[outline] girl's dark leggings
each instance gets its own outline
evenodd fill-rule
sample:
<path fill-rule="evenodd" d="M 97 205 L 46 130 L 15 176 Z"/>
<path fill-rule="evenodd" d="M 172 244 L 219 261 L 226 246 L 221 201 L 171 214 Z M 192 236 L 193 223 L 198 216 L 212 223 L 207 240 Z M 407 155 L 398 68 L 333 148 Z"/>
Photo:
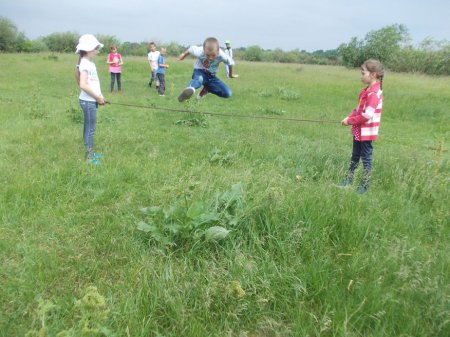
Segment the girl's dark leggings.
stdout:
<path fill-rule="evenodd" d="M 372 168 L 372 160 L 373 150 L 372 141 L 358 141 L 353 138 L 353 145 L 351 161 L 349 168 L 348 177 L 352 181 L 354 173 L 361 159 L 363 165 L 364 171 L 364 175 L 362 184 L 364 187 L 368 187 L 370 177 Z"/>
<path fill-rule="evenodd" d="M 112 73 L 111 71 L 111 93 L 114 89 L 115 79 L 117 79 L 117 86 L 119 91 L 121 91 L 121 73 Z"/>

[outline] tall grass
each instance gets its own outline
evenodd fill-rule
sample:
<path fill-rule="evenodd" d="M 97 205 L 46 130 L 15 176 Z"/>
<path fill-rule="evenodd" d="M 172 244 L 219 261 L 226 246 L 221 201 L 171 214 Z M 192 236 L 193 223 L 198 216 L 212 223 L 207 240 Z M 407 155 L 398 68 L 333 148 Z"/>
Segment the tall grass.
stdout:
<path fill-rule="evenodd" d="M 449 79 L 390 73 L 386 76 L 381 139 L 375 143 L 373 178 L 369 192 L 361 196 L 334 186 L 344 175 L 352 149 L 349 129 L 336 125 L 242 119 L 108 105 L 100 108 L 95 139 L 97 150 L 106 154 L 101 167 L 88 167 L 83 158 L 81 113 L 77 101 L 78 91 L 72 78 L 76 56 L 1 55 L 0 65 L 3 70 L 0 85 L 0 174 L 1 257 L 0 336 L 46 335 L 157 336 L 446 336 L 449 330 L 448 124 Z M 192 62 L 169 59 L 166 98 L 149 89 L 146 59 L 125 59 L 122 96 L 105 95 L 112 102 L 213 112 L 331 120 L 340 121 L 354 106 L 361 86 L 358 72 L 336 67 L 241 63 L 235 67 L 241 78 L 227 81 L 235 94 L 227 101 L 208 94 L 202 101 L 181 104 L 175 99 L 190 79 Z M 226 219 L 219 223 L 232 231 L 220 242 L 204 240 L 203 231 L 214 222 L 191 229 L 194 205 L 201 205 L 198 216 L 215 211 Z M 167 241 L 157 240 L 154 233 L 138 230 L 138 223 L 145 221 L 179 230 L 163 232 Z M 103 59 L 96 60 L 105 94 L 109 80 Z M 167 211 L 153 218 L 140 209 L 155 206 Z M 228 195 L 237 208 L 223 208 L 218 199 Z M 175 122 L 202 117 L 204 127 Z M 232 186 L 240 183 L 240 193 L 230 195 Z"/>

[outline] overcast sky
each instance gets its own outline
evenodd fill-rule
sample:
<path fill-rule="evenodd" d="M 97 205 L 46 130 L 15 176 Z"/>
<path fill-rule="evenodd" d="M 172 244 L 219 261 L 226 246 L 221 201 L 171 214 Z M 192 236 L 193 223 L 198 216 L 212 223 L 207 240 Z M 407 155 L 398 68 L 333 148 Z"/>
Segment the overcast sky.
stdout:
<path fill-rule="evenodd" d="M 139 42 L 153 40 L 166 43 L 174 41 L 183 45 L 200 44 L 207 36 L 216 36 L 221 42 L 227 39 L 231 40 L 233 48 L 257 45 L 265 49 L 280 48 L 286 50 L 298 49 L 310 51 L 337 48 L 340 44 L 349 42 L 352 37 L 363 38 L 367 32 L 396 23 L 406 25 L 415 45 L 427 37 L 432 37 L 437 40 L 450 40 L 450 0 L 342 0 L 307 0 L 134 0 L 0 0 L 0 15 L 12 20 L 21 32 L 31 39 L 57 32 L 70 32 L 114 35 L 121 41 Z"/>

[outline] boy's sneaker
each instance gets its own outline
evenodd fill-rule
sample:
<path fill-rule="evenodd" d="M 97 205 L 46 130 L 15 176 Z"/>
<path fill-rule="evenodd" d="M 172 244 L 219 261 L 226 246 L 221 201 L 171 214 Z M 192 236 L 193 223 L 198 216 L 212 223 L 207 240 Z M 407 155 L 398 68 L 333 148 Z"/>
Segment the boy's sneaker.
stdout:
<path fill-rule="evenodd" d="M 183 92 L 179 95 L 178 100 L 180 102 L 182 102 L 189 99 L 194 94 L 195 90 L 193 87 L 188 87 L 183 90 Z"/>
<path fill-rule="evenodd" d="M 93 159 L 99 159 L 104 157 L 104 154 L 102 153 L 98 153 L 94 152 L 93 155 Z"/>
<path fill-rule="evenodd" d="M 209 91 L 207 87 L 204 86 L 198 95 L 196 96 L 197 100 L 199 100 L 203 98 Z"/>

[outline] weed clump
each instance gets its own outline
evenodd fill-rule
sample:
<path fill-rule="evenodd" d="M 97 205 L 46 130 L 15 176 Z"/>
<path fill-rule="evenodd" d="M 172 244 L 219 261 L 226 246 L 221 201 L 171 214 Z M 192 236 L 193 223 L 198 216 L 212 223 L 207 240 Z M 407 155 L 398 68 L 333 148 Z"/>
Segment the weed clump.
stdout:
<path fill-rule="evenodd" d="M 84 296 L 80 299 L 75 301 L 74 307 L 77 320 L 71 328 L 56 332 L 51 330 L 50 321 L 52 317 L 60 307 L 49 300 L 39 299 L 37 308 L 35 314 L 37 316 L 40 327 L 36 329 L 29 330 L 24 337 L 47 337 L 51 336 L 62 337 L 114 337 L 115 335 L 107 326 L 108 317 L 110 312 L 104 297 L 100 294 L 95 286 L 88 286 Z"/>

